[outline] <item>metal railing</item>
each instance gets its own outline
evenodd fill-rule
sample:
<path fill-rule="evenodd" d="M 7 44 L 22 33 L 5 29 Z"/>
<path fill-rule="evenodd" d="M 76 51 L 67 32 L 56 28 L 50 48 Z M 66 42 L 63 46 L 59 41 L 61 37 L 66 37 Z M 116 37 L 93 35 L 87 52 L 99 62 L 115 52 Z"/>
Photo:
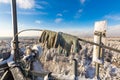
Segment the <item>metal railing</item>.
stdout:
<path fill-rule="evenodd" d="M 120 53 L 120 50 L 110 47 L 105 45 L 99 44 L 89 41 L 79 38 L 78 37 L 79 40 L 93 45 L 100 46 L 102 48 L 108 49 L 116 52 Z"/>
<path fill-rule="evenodd" d="M 98 46 L 101 49 L 101 48 L 108 49 L 120 53 L 120 50 L 107 46 L 100 43 L 99 45 L 98 43 L 92 42 L 91 41 L 88 41 L 84 39 L 78 38 L 78 40 L 83 42 Z M 77 61 L 74 59 L 74 80 L 76 80 L 76 77 L 77 77 Z M 41 76 L 41 75 L 43 76 L 44 75 L 48 73 L 39 73 L 40 72 L 30 71 L 31 74 L 34 74 L 35 76 Z M 17 35 L 25 31 L 44 31 L 40 29 L 26 29 L 26 30 L 23 30 L 16 34 Z M 99 77 L 99 63 L 98 66 L 96 66 L 96 76 Z M 54 78 L 58 79 L 57 77 Z M 99 55 L 100 55 L 100 52 L 99 52 Z M 99 50 L 100 51 L 100 50 Z M 51 74 L 52 75 L 52 74 Z"/>
<path fill-rule="evenodd" d="M 102 48 L 108 49 L 116 52 L 120 53 L 120 50 L 110 47 L 105 45 L 99 44 L 89 41 L 86 40 L 81 38 L 78 38 L 79 41 L 85 42 L 93 45 L 100 46 Z M 27 31 L 45 31 L 41 29 L 24 29 L 26 30 L 22 30 L 15 35 L 15 37 L 21 33 Z M 15 39 L 15 38 L 14 37 L 14 39 Z M 14 41 L 14 40 L 13 39 L 13 41 Z"/>

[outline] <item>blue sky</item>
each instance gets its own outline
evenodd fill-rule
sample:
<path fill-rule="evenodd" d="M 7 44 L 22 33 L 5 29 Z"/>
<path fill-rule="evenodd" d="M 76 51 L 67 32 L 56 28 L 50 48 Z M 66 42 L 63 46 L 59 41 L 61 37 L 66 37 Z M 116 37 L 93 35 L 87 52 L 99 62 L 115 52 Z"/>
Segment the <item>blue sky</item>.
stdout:
<path fill-rule="evenodd" d="M 120 29 L 120 0 L 17 0 L 17 12 L 18 24 L 19 30 L 31 28 L 46 29 L 58 31 L 71 32 L 78 33 L 79 35 L 79 32 L 82 33 L 82 31 L 86 33 L 91 34 L 94 27 L 94 22 L 97 21 L 103 20 L 107 20 L 108 24 L 110 30 L 108 31 L 116 30 Z M 7 36 L 12 35 L 11 12 L 10 0 L 0 0 L 0 36 Z M 118 30 L 116 34 L 118 34 L 119 31 Z"/>

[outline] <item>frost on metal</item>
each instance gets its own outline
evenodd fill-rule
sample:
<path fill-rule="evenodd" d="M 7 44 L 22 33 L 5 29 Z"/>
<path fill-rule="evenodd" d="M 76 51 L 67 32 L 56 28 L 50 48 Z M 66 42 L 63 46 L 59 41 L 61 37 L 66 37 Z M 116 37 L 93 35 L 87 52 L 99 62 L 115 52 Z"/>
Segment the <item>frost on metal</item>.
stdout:
<path fill-rule="evenodd" d="M 95 21 L 94 33 L 96 31 L 100 31 L 101 32 L 106 31 L 107 27 L 107 22 L 105 21 L 97 21 L 96 23 Z"/>
<path fill-rule="evenodd" d="M 10 70 L 15 80 L 25 80 L 25 79 L 21 71 L 18 67 L 13 67 L 15 68 L 11 68 Z"/>
<path fill-rule="evenodd" d="M 47 46 L 48 49 L 53 48 L 58 48 L 61 54 L 62 53 L 63 53 L 67 56 L 68 56 L 70 52 L 77 53 L 78 53 L 81 48 L 81 46 L 77 37 L 67 34 L 60 32 L 57 33 L 57 32 L 46 30 L 45 29 L 42 33 L 42 34 L 39 40 L 40 43 L 43 43 L 43 46 Z"/>
<path fill-rule="evenodd" d="M 94 41 L 95 43 L 99 44 L 100 40 L 100 37 L 97 35 L 95 33 L 97 33 L 101 32 L 102 34 L 102 40 L 101 40 L 103 45 L 104 43 L 105 45 L 106 40 L 105 42 L 106 33 L 107 23 L 106 21 L 97 21 L 96 23 L 95 21 L 94 33 Z M 93 55 L 93 62 L 102 63 L 102 61 L 97 58 L 98 52 L 99 47 L 95 45 L 94 44 Z M 103 35 L 104 35 L 104 36 L 103 37 Z"/>

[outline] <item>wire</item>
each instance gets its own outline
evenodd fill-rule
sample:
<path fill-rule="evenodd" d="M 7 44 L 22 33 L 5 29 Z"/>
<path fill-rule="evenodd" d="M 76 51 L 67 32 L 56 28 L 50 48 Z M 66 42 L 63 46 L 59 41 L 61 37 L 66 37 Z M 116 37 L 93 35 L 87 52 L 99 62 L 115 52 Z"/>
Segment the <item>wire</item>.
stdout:
<path fill-rule="evenodd" d="M 24 29 L 26 30 L 22 30 L 17 33 L 13 39 L 14 42 L 15 40 L 15 38 L 21 33 L 27 31 L 44 31 L 41 29 Z"/>

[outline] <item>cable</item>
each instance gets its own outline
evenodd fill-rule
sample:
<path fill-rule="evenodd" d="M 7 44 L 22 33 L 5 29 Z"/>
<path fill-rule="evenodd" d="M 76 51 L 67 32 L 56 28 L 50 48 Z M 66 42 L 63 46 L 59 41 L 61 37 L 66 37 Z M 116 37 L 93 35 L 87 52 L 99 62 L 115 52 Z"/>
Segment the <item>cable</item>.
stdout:
<path fill-rule="evenodd" d="M 41 29 L 24 29 L 26 30 L 22 30 L 17 33 L 13 39 L 13 42 L 17 36 L 18 35 L 23 32 L 28 31 L 44 31 Z"/>

